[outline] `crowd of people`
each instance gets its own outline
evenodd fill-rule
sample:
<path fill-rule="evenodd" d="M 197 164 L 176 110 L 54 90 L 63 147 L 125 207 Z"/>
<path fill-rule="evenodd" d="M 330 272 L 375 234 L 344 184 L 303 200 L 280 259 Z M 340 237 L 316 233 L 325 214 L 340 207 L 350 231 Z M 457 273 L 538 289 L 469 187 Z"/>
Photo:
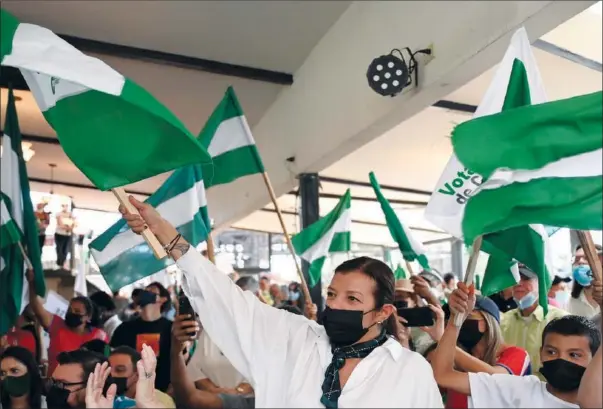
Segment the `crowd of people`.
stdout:
<path fill-rule="evenodd" d="M 101 292 L 71 299 L 65 318 L 46 312 L 42 300 L 31 290 L 29 304 L 0 345 L 0 404 L 2 408 L 161 408 L 348 407 L 496 408 L 505 407 L 578 408 L 601 407 L 601 321 L 602 285 L 592 277 L 582 249 L 576 249 L 572 278 L 556 277 L 550 290 L 546 316 L 538 300 L 538 277 L 527 266 L 519 266 L 520 282 L 492 297 L 484 297 L 473 287 L 457 282 L 453 275 L 445 276 L 441 287 L 422 274 L 395 281 L 392 269 L 382 262 L 368 257 L 352 258 L 337 267 L 327 291 L 325 310 L 318 312 L 297 282 L 282 288 L 267 277 L 227 276 L 195 250 L 152 207 L 131 199 L 143 217 L 121 211 L 134 232 L 151 229 L 183 272 L 182 289 L 166 288 L 157 281 L 132 292 L 131 300 Z M 401 311 L 427 307 L 433 316 L 433 326 L 411 326 Z M 44 352 L 39 329 L 50 333 L 50 347 Z"/>

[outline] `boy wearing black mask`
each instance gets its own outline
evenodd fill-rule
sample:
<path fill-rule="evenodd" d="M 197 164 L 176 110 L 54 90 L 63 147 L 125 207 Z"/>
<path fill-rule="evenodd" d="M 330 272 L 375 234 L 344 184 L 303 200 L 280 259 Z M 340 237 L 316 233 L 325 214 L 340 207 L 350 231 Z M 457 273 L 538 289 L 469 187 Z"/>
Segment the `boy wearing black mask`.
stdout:
<path fill-rule="evenodd" d="M 439 344 L 432 363 L 437 383 L 472 397 L 472 407 L 493 408 L 505 407 L 510 408 L 537 407 L 578 408 L 577 401 L 578 388 L 586 368 L 600 345 L 601 335 L 592 322 L 582 317 L 574 316 L 565 316 L 551 321 L 543 330 L 540 357 L 543 365 L 540 371 L 548 382 L 543 382 L 535 376 L 518 377 L 514 375 L 477 373 L 463 373 L 455 371 L 453 367 L 455 346 L 460 328 L 456 326 L 452 317 Z M 454 311 L 465 318 L 472 310 L 475 304 L 475 295 L 461 284 L 464 296 L 464 311 Z"/>
<path fill-rule="evenodd" d="M 169 310 L 170 296 L 168 290 L 159 283 L 155 282 L 148 285 L 138 296 L 137 304 L 140 308 L 140 316 L 135 319 L 122 323 L 115 331 L 110 343 L 111 347 L 127 346 L 141 353 L 143 343 L 152 348 L 158 358 L 157 367 L 156 388 L 165 392 L 169 385 L 169 358 L 172 322 L 162 316 L 162 312 Z"/>

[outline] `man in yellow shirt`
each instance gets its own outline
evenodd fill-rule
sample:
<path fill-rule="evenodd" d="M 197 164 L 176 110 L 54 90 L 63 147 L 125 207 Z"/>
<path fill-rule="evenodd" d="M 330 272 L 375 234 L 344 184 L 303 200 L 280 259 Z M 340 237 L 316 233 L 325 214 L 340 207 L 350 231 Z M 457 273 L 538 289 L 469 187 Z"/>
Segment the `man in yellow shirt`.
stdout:
<path fill-rule="evenodd" d="M 549 305 L 549 311 L 545 318 L 543 308 L 538 304 L 538 279 L 535 273 L 521 264 L 519 270 L 520 276 L 520 280 L 513 288 L 513 298 L 519 307 L 503 314 L 501 320 L 501 330 L 506 344 L 518 346 L 526 350 L 530 356 L 532 367 L 532 374 L 536 375 L 542 378 L 539 371 L 541 366 L 540 353 L 543 331 L 547 324 L 554 319 L 567 315 L 567 312 L 553 306 Z"/>

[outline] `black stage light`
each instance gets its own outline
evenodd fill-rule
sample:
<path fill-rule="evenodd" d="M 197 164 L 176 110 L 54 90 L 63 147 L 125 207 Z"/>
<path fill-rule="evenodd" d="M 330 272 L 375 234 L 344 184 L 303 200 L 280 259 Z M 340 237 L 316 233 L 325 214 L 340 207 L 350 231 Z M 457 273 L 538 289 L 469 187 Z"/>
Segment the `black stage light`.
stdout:
<path fill-rule="evenodd" d="M 431 49 L 423 49 L 413 53 L 407 46 L 405 49 L 410 57 L 408 66 L 400 49 L 394 49 L 389 54 L 380 56 L 374 59 L 369 66 L 366 74 L 369 85 L 375 92 L 383 96 L 395 96 L 400 93 L 403 89 L 412 84 L 411 74 L 415 73 L 415 85 L 418 84 L 418 74 L 417 63 L 414 57 L 417 53 L 430 55 L 432 53 Z M 393 54 L 397 52 L 399 57 Z"/>

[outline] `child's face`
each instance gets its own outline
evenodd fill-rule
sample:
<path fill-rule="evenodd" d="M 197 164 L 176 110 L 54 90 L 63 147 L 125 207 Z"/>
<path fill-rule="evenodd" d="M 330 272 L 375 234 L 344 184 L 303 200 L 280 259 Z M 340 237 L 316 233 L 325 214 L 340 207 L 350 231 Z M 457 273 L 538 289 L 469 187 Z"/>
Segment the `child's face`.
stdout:
<path fill-rule="evenodd" d="M 542 362 L 558 359 L 563 359 L 586 368 L 592 359 L 592 355 L 588 338 L 584 336 L 574 335 L 563 335 L 555 333 L 549 333 L 545 338 L 540 354 Z"/>

